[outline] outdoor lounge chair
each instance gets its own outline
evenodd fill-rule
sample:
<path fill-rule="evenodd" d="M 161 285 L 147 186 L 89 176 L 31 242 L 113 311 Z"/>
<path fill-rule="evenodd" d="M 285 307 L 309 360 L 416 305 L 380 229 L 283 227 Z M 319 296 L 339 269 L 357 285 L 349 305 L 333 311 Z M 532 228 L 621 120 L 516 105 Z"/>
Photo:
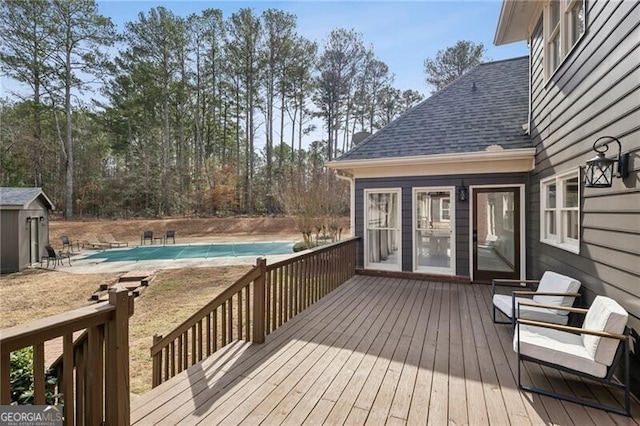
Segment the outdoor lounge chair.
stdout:
<path fill-rule="evenodd" d="M 95 249 L 104 249 L 111 248 L 111 245 L 107 243 L 103 242 L 100 241 L 95 235 L 91 234 L 87 234 L 84 238 L 84 243 L 87 247 Z"/>
<path fill-rule="evenodd" d="M 171 239 L 172 239 L 173 244 L 175 244 L 175 230 L 167 230 L 165 235 L 165 239 L 164 243 L 167 244 L 168 240 Z"/>
<path fill-rule="evenodd" d="M 627 325 L 628 313 L 615 300 L 602 296 L 597 296 L 589 309 L 558 307 L 553 308 L 582 314 L 586 314 L 581 328 L 565 326 L 517 318 L 513 346 L 518 358 L 518 385 L 520 389 L 585 405 L 619 414 L 630 415 L 630 367 L 629 360 L 630 342 L 629 329 Z M 595 381 L 616 388 L 624 390 L 624 407 L 616 406 L 607 406 L 593 400 L 588 400 L 535 387 L 522 385 L 521 376 L 521 364 L 525 361 L 538 364 Z M 621 361 L 623 365 L 623 383 L 613 380 L 613 374 Z M 522 301 L 520 308 L 536 304 Z M 538 374 L 539 370 L 531 370 L 529 374 Z"/>
<path fill-rule="evenodd" d="M 518 280 L 494 279 L 492 284 L 493 302 L 493 323 L 508 324 L 515 324 L 513 314 L 516 310 L 519 303 L 525 301 L 530 302 L 532 297 L 534 303 L 568 307 L 572 307 L 576 297 L 580 296 L 579 291 L 581 283 L 573 278 L 550 271 L 546 271 L 540 280 Z M 566 325 L 569 317 L 567 311 L 557 309 L 528 306 L 523 306 L 520 311 L 522 318 Z M 514 291 L 510 294 L 500 294 L 495 291 L 502 286 L 522 288 L 538 282 L 536 290 Z M 508 321 L 496 319 L 496 310 L 500 311 L 503 315 L 507 317 Z"/>
<path fill-rule="evenodd" d="M 119 247 L 124 247 L 122 246 L 128 247 L 128 242 L 117 241 L 110 233 L 106 233 L 101 236 L 98 236 L 98 239 L 103 242 L 110 245 L 110 248 Z"/>
<path fill-rule="evenodd" d="M 153 231 L 151 230 L 145 230 L 143 233 L 142 237 L 141 235 L 141 245 L 144 245 L 148 239 L 151 245 L 152 243 L 153 245 Z"/>
<path fill-rule="evenodd" d="M 48 268 L 50 263 L 54 263 L 53 264 L 54 269 L 58 264 L 63 265 L 63 260 L 68 258 L 69 266 L 71 266 L 70 258 L 70 254 L 62 251 L 56 253 L 55 248 L 54 250 L 52 246 L 48 245 L 44 247 L 46 248 L 47 254 L 41 257 L 41 267 L 45 259 L 46 261 L 46 267 Z"/>

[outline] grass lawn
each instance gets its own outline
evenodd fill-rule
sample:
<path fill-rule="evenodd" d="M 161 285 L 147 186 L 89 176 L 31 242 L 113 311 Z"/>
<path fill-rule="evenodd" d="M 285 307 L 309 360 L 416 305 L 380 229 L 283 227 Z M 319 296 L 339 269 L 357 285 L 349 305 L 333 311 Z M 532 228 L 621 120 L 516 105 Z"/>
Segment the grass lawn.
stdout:
<path fill-rule="evenodd" d="M 165 335 L 249 270 L 250 266 L 235 266 L 200 268 L 170 269 L 159 271 L 149 287 L 135 301 L 135 311 L 130 320 L 130 350 L 131 392 L 139 394 L 146 392 L 151 388 L 151 365 L 150 349 L 154 333 Z M 52 270 L 39 270 L 35 269 L 0 277 L 0 328 L 9 327 L 74 309 L 89 304 L 88 299 L 101 283 L 113 283 L 120 274 L 73 274 Z"/>

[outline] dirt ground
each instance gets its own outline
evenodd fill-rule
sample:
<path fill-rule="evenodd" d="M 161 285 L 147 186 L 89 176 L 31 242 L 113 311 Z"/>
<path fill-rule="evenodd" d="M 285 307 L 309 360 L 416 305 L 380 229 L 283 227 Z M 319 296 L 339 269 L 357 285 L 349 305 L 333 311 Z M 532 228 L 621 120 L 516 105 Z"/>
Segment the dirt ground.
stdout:
<path fill-rule="evenodd" d="M 291 217 L 230 217 L 228 218 L 193 218 L 185 219 L 181 218 L 142 220 L 60 221 L 51 221 L 49 228 L 49 235 L 50 243 L 55 247 L 61 248 L 60 236 L 65 235 L 74 241 L 83 240 L 86 235 L 92 235 L 99 236 L 106 233 L 111 234 L 117 241 L 125 241 L 132 245 L 140 244 L 140 237 L 145 230 L 152 230 L 155 236 L 163 236 L 167 230 L 176 230 L 176 243 L 181 243 L 208 240 L 215 240 L 225 237 L 270 235 L 278 237 L 288 236 L 295 239 L 299 234 L 296 229 L 295 220 Z"/>
<path fill-rule="evenodd" d="M 131 391 L 138 394 L 146 392 L 151 386 L 151 359 L 149 351 L 154 334 L 165 334 L 170 331 L 244 274 L 251 266 L 235 266 L 170 269 L 158 271 L 150 285 L 135 302 L 135 312 L 130 321 L 131 373 Z M 167 229 L 175 229 L 177 243 L 186 242 L 255 237 L 264 237 L 294 239 L 298 238 L 294 219 L 286 217 L 232 218 L 98 221 L 51 221 L 50 226 L 50 240 L 54 247 L 61 247 L 60 236 L 67 235 L 73 240 L 80 240 L 85 234 L 111 233 L 116 239 L 127 241 L 132 245 L 140 244 L 140 236 L 144 230 L 149 229 L 162 236 Z M 57 270 L 29 269 L 19 273 L 0 276 L 0 328 L 6 328 L 88 305 L 91 294 L 103 283 L 114 283 L 120 274 L 73 274 Z"/>

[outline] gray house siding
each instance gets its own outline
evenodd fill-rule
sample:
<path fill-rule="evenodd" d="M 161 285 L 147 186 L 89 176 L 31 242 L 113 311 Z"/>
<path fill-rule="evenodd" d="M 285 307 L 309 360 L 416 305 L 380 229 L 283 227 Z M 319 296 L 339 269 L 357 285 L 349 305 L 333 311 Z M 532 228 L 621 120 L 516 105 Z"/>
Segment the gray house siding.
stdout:
<path fill-rule="evenodd" d="M 457 187 L 461 185 L 463 180 L 465 186 L 481 185 L 497 185 L 522 184 L 527 182 L 527 173 L 519 173 L 515 174 L 472 175 L 454 176 L 434 176 L 430 177 L 420 176 L 355 179 L 355 236 L 364 237 L 364 189 L 381 189 L 402 188 L 402 212 L 401 216 L 402 220 L 402 271 L 413 272 L 413 222 L 412 189 L 418 187 Z M 469 201 L 461 202 L 456 199 L 455 204 L 456 261 L 456 275 L 465 277 L 469 277 L 470 260 L 469 247 Z M 364 240 L 360 238 L 357 260 L 357 264 L 360 269 L 364 266 Z"/>
<path fill-rule="evenodd" d="M 537 151 L 535 169 L 531 175 L 529 213 L 527 222 L 528 242 L 528 261 L 531 277 L 538 277 L 547 269 L 574 276 L 583 283 L 586 304 L 597 294 L 604 294 L 617 300 L 630 314 L 630 325 L 640 332 L 640 194 L 638 169 L 640 162 L 640 37 L 640 2 L 587 1 L 587 32 L 548 82 L 544 82 L 542 25 L 538 26 L 531 40 L 531 135 Z M 554 174 L 584 166 L 586 161 L 595 156 L 592 145 L 597 138 L 606 135 L 614 136 L 621 140 L 624 152 L 631 152 L 630 176 L 624 181 L 615 178 L 613 187 L 608 189 L 581 188 L 581 217 L 580 254 L 575 254 L 540 242 L 540 181 Z M 608 153 L 610 158 L 617 154 L 617 146 L 612 145 Z"/>

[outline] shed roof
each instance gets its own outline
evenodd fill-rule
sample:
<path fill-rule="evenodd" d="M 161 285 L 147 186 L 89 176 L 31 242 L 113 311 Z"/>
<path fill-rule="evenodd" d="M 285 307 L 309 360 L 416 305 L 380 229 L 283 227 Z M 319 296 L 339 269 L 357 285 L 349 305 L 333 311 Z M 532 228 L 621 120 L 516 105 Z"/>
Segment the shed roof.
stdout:
<path fill-rule="evenodd" d="M 401 157 L 481 152 L 493 145 L 499 145 L 506 150 L 511 149 L 532 148 L 532 142 L 522 129 L 528 121 L 528 82 L 529 60 L 526 56 L 511 59 L 480 64 L 406 113 L 341 156 L 334 162 Z"/>
<path fill-rule="evenodd" d="M 36 199 L 40 198 L 47 209 L 53 209 L 54 206 L 50 199 L 46 196 L 42 189 L 38 187 L 25 188 L 17 187 L 0 187 L 0 208 L 25 208 Z"/>

